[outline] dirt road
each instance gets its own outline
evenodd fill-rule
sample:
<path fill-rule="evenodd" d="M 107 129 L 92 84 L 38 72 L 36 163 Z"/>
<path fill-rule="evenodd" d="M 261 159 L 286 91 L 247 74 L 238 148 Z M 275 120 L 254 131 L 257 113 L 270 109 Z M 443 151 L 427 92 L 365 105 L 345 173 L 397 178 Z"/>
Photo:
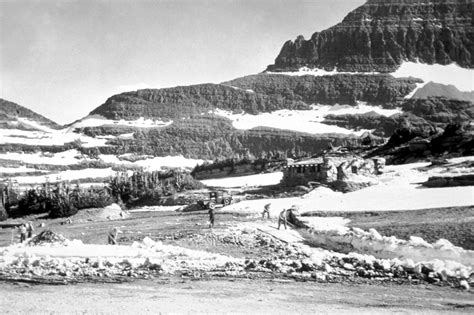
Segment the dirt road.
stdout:
<path fill-rule="evenodd" d="M 151 281 L 141 281 L 119 284 L 83 284 L 63 286 L 53 286 L 0 283 L 0 305 L 4 314 L 19 313 L 27 314 L 48 313 L 94 313 L 134 314 L 155 313 L 278 313 L 297 313 L 301 314 L 322 313 L 395 313 L 437 313 L 441 312 L 470 313 L 474 311 L 474 294 L 448 288 L 418 285 L 359 285 L 355 286 L 346 284 L 259 281 L 247 280 L 221 280 L 201 281 L 164 279 Z"/>

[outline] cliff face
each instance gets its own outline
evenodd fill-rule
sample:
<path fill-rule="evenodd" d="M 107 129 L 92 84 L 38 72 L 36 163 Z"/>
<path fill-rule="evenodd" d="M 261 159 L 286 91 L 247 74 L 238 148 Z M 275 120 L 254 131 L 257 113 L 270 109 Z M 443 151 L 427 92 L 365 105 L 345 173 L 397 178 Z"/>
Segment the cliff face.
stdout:
<path fill-rule="evenodd" d="M 316 103 L 333 105 L 334 104 L 348 104 L 355 105 L 357 101 L 362 101 L 371 104 L 384 104 L 393 103 L 401 99 L 415 88 L 415 83 L 421 81 L 411 78 L 395 78 L 389 75 L 353 75 L 345 74 L 322 76 L 318 77 L 309 75 L 301 76 L 290 76 L 278 74 L 259 74 L 244 77 L 223 83 L 243 89 L 249 89 L 257 93 L 261 93 L 285 98 L 298 101 L 302 101 L 308 104 Z"/>
<path fill-rule="evenodd" d="M 432 1 L 416 0 L 369 0 L 367 3 L 349 13 L 342 22 L 326 30 L 314 33 L 308 41 L 301 36 L 294 41 L 287 41 L 283 46 L 273 65 L 268 66 L 267 71 L 295 70 L 303 66 L 333 70 L 336 66 L 339 71 L 354 71 L 367 72 L 371 71 L 386 72 L 392 72 L 405 60 L 431 64 L 435 63 L 444 64 L 455 62 L 462 67 L 470 68 L 474 66 L 473 58 L 474 42 L 474 27 L 472 23 L 473 0 L 436 0 Z"/>
<path fill-rule="evenodd" d="M 281 109 L 308 109 L 309 106 L 300 101 L 294 100 L 289 100 L 277 95 L 268 95 L 247 91 L 233 87 L 217 84 L 202 84 L 196 85 L 162 89 L 148 89 L 124 93 L 110 97 L 104 104 L 100 106 L 90 113 L 91 115 L 98 114 L 110 119 L 127 119 L 132 120 L 141 117 L 149 118 L 170 119 L 179 118 L 200 114 L 216 108 L 232 111 L 244 111 L 250 113 L 266 112 Z"/>

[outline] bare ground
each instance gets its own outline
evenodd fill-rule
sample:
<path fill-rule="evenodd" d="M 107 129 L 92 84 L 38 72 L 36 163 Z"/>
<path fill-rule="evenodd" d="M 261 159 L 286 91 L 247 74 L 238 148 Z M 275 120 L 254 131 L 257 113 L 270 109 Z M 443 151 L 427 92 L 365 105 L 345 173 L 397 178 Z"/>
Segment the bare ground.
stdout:
<path fill-rule="evenodd" d="M 151 313 L 251 313 L 256 314 L 269 313 L 301 314 L 368 313 L 376 314 L 385 313 L 472 313 L 474 309 L 473 293 L 457 291 L 450 288 L 440 288 L 429 285 L 355 285 L 331 283 L 322 283 L 242 280 L 228 279 L 223 280 L 199 281 L 167 279 L 141 280 L 130 283 L 114 284 L 83 284 L 64 286 L 54 286 L 0 283 L 0 302 L 3 314 L 20 313 L 36 314 L 41 313 L 55 314 L 76 313 L 138 314 Z"/>
<path fill-rule="evenodd" d="M 456 288 L 419 283 L 415 285 L 405 282 L 344 280 L 339 283 L 301 281 L 268 275 L 244 278 L 222 277 L 203 277 L 199 279 L 183 274 L 170 277 L 157 277 L 146 280 L 135 280 L 123 283 L 81 283 L 73 285 L 34 285 L 22 282 L 0 282 L 0 304 L 3 313 L 171 313 L 363 313 L 400 312 L 405 313 L 474 312 L 473 291 L 466 292 Z M 147 236 L 164 243 L 244 258 L 259 259 L 281 254 L 275 248 L 265 247 L 257 248 L 241 240 L 216 239 L 215 234 L 238 222 L 254 222 L 260 218 L 216 213 L 216 226 L 212 232 L 208 227 L 206 211 L 188 213 L 168 212 L 154 212 L 132 213 L 128 219 L 112 221 L 74 221 L 70 224 L 61 224 L 65 219 L 52 220 L 36 218 L 35 224 L 44 223 L 46 227 L 36 229 L 36 234 L 47 228 L 59 233 L 70 239 L 80 239 L 85 243 L 106 244 L 107 231 L 117 225 L 124 232 L 119 239 L 120 244 L 130 244 Z M 365 228 L 385 226 L 403 226 L 403 222 L 410 222 L 421 226 L 434 220 L 441 222 L 448 217 L 457 217 L 454 223 L 471 222 L 473 207 L 450 211 L 435 208 L 432 213 L 414 212 L 379 214 L 350 214 L 351 224 Z M 0 246 L 8 246 L 12 241 L 11 229 L 1 229 L 0 234 Z M 17 242 L 17 235 L 13 233 L 13 241 Z"/>

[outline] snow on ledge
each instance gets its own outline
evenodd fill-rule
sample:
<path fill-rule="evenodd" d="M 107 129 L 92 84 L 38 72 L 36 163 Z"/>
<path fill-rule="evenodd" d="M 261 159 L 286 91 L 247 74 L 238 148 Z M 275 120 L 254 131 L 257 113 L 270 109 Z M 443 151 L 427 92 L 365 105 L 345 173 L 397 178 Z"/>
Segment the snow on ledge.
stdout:
<path fill-rule="evenodd" d="M 210 113 L 227 118 L 231 120 L 234 128 L 244 130 L 260 127 L 267 127 L 288 130 L 313 134 L 326 134 L 330 133 L 351 135 L 359 136 L 370 130 L 365 129 L 356 131 L 332 125 L 322 123 L 327 115 L 363 114 L 371 112 L 375 112 L 388 117 L 394 114 L 401 113 L 401 109 L 385 109 L 379 106 L 370 106 L 363 102 L 358 102 L 358 106 L 344 105 L 312 105 L 310 110 L 279 110 L 268 113 L 262 113 L 255 115 L 245 113 L 235 114 L 229 111 L 217 109 Z"/>
<path fill-rule="evenodd" d="M 305 75 L 320 76 L 328 76 L 344 74 L 357 75 L 371 75 L 382 74 L 379 72 L 348 72 L 338 71 L 336 66 L 332 71 L 323 70 L 325 69 L 315 68 L 301 67 L 298 71 L 278 72 L 267 72 L 265 73 L 272 74 L 279 74 L 291 76 L 301 76 Z"/>
<path fill-rule="evenodd" d="M 411 97 L 417 89 L 423 86 L 430 81 L 447 85 L 453 85 L 461 91 L 474 91 L 474 70 L 461 67 L 454 63 L 448 65 L 432 64 L 432 65 L 423 63 L 404 61 L 398 69 L 394 72 L 389 74 L 396 78 L 411 77 L 422 79 L 424 83 L 417 86 L 416 90 L 411 93 L 407 98 Z M 298 71 L 286 72 L 266 72 L 270 74 L 279 74 L 291 76 L 301 76 L 305 75 L 320 76 L 326 76 L 343 74 L 358 75 L 370 75 L 383 74 L 379 72 L 343 72 L 337 71 L 337 68 L 331 71 L 327 71 L 323 69 L 316 68 L 312 69 L 307 67 L 301 67 Z"/>

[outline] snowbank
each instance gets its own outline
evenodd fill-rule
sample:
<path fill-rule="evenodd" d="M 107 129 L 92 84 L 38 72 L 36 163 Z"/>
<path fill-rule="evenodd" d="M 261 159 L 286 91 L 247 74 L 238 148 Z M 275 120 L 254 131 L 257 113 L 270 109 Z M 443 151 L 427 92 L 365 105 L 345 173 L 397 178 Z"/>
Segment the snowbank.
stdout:
<path fill-rule="evenodd" d="M 0 248 L 0 270 L 14 264 L 18 259 L 23 260 L 27 257 L 30 262 L 40 260 L 39 265 L 45 262 L 52 261 L 59 265 L 70 266 L 82 262 L 86 258 L 92 259 L 99 262 L 102 266 L 107 263 L 114 264 L 121 262 L 125 260 L 132 266 L 136 267 L 145 264 L 146 261 L 153 263 L 159 264 L 164 271 L 170 273 L 187 267 L 202 270 L 210 270 L 215 268 L 222 267 L 227 263 L 242 263 L 242 260 L 218 254 L 214 254 L 203 251 L 187 249 L 182 247 L 170 245 L 165 245 L 160 242 L 156 242 L 146 237 L 141 243 L 135 242 L 131 246 L 115 245 L 100 245 L 84 244 L 79 240 L 67 241 L 65 245 L 57 244 L 48 244 L 40 246 L 26 246 L 23 244 L 18 244 L 7 247 Z"/>
<path fill-rule="evenodd" d="M 409 241 L 398 239 L 393 236 L 389 237 L 381 236 L 375 229 L 371 229 L 367 232 L 357 228 L 348 228 L 340 226 L 337 229 L 329 230 L 320 229 L 317 225 L 308 230 L 299 230 L 302 236 L 311 244 L 344 253 L 355 252 L 385 259 L 396 259 L 401 260 L 408 264 L 411 262 L 422 263 L 426 264 L 427 262 L 436 267 L 435 272 L 441 272 L 443 268 L 452 276 L 459 276 L 463 278 L 468 278 L 474 266 L 474 251 L 455 246 L 445 239 L 441 239 L 433 244 L 429 244 L 421 238 L 412 236 Z"/>

